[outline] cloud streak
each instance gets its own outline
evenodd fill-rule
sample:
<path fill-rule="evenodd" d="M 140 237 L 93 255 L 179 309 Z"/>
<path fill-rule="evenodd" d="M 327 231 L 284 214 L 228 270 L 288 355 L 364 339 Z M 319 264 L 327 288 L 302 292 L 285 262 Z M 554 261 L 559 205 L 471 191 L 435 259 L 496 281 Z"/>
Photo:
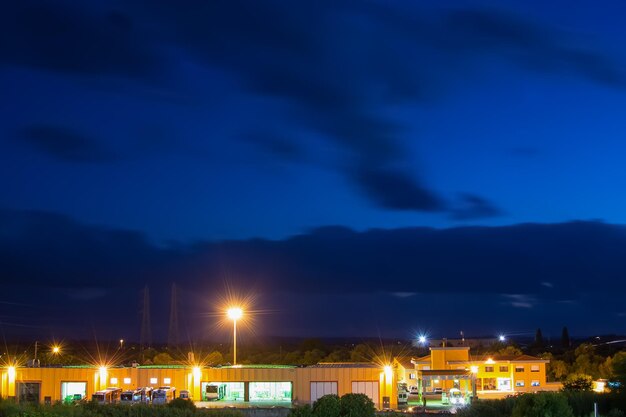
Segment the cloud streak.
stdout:
<path fill-rule="evenodd" d="M 88 163 L 109 162 L 116 159 L 115 155 L 110 151 L 100 146 L 98 142 L 82 134 L 62 126 L 48 125 L 43 125 L 39 124 L 21 128 L 18 132 L 18 138 L 22 141 L 32 146 L 41 152 L 62 161 L 74 163 Z"/>

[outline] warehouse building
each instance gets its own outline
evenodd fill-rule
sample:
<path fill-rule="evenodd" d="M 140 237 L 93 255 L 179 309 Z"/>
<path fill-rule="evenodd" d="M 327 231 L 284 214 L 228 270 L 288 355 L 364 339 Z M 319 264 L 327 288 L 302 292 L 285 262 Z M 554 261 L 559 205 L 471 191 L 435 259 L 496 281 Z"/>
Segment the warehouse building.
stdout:
<path fill-rule="evenodd" d="M 177 391 L 186 390 L 194 401 L 204 401 L 208 385 L 219 387 L 221 400 L 236 402 L 272 403 L 299 404 L 311 403 L 326 394 L 362 393 L 371 398 L 377 408 L 397 406 L 397 381 L 393 380 L 392 367 L 365 363 L 321 363 L 313 366 L 304 367 L 265 365 L 251 365 L 216 367 L 164 366 L 111 367 L 75 366 L 31 368 L 25 367 L 4 367 L 1 372 L 0 395 L 4 398 L 14 398 L 20 402 L 38 402 L 51 403 L 77 397 L 90 399 L 94 393 L 112 387 L 118 388 L 122 391 L 131 391 L 143 387 L 176 387 Z"/>

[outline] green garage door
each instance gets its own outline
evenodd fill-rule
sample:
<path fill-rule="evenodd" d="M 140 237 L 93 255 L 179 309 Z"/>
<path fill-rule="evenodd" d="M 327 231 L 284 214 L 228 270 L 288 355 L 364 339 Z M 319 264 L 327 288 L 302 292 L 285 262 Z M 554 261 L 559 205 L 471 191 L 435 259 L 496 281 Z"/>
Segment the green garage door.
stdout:
<path fill-rule="evenodd" d="M 249 382 L 250 397 L 250 401 L 290 402 L 292 399 L 292 382 Z"/>
<path fill-rule="evenodd" d="M 72 403 L 86 398 L 87 384 L 86 382 L 61 382 L 61 398 L 64 403 Z"/>

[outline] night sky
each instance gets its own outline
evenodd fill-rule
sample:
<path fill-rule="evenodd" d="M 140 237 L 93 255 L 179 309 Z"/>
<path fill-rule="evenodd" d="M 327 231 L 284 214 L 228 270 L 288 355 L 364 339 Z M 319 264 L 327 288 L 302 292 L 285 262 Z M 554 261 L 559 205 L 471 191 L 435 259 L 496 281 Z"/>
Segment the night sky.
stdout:
<path fill-rule="evenodd" d="M 546 337 L 559 337 L 563 325 L 575 336 L 625 332 L 626 250 L 626 113 L 626 3 L 611 1 L 319 1 L 171 0 L 70 1 L 19 0 L 0 5 L 0 326 L 5 338 L 140 338 L 142 287 L 150 286 L 153 339 L 167 339 L 170 285 L 178 285 L 181 338 L 215 337 L 219 306 L 228 292 L 254 298 L 255 322 L 242 336 L 372 336 L 410 338 L 423 331 L 437 337 L 512 335 L 532 336 L 538 326 Z"/>

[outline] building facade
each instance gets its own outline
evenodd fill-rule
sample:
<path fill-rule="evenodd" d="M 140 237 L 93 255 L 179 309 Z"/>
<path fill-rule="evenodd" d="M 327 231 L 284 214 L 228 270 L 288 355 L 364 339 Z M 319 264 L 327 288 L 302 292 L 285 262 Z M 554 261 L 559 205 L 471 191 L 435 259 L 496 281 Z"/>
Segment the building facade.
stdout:
<path fill-rule="evenodd" d="M 518 393 L 541 391 L 551 391 L 560 389 L 560 384 L 546 382 L 546 367 L 548 360 L 526 355 L 514 355 L 471 356 L 469 346 L 458 346 L 456 347 L 430 347 L 430 355 L 411 359 L 411 368 L 405 361 L 394 361 L 398 382 L 404 382 L 411 386 L 417 385 L 421 394 L 445 392 L 453 388 L 459 389 L 469 396 L 475 395 L 481 398 L 495 398 Z"/>
<path fill-rule="evenodd" d="M 13 398 L 20 402 L 37 402 L 52 403 L 77 397 L 90 399 L 95 392 L 114 387 L 126 391 L 132 391 L 142 387 L 156 388 L 166 386 L 188 391 L 194 401 L 206 400 L 207 385 L 219 386 L 225 400 L 236 402 L 280 402 L 300 404 L 311 403 L 327 393 L 341 396 L 348 393 L 362 393 L 371 398 L 377 408 L 397 406 L 397 381 L 393 380 L 392 366 L 381 366 L 363 363 L 323 363 L 306 367 L 259 365 L 219 367 L 157 366 L 119 367 L 93 367 L 89 366 L 28 368 L 24 367 L 5 367 L 0 372 L 0 397 Z"/>

